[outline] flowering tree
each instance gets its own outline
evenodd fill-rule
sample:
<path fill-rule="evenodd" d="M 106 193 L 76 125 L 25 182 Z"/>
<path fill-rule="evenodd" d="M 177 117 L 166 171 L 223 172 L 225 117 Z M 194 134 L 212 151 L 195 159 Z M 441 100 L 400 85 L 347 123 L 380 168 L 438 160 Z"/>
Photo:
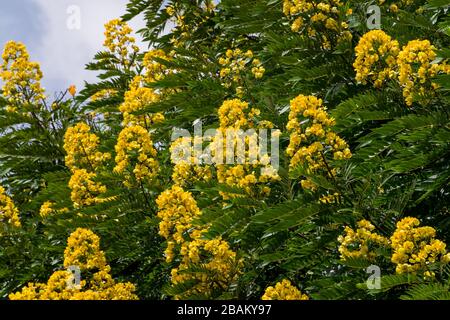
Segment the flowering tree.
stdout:
<path fill-rule="evenodd" d="M 446 4 L 436 1 L 379 1 L 382 29 L 368 30 L 365 1 L 227 0 L 169 1 L 131 0 L 123 17 L 106 23 L 104 48 L 86 68 L 100 72 L 98 83 L 88 83 L 78 94 L 73 86 L 51 102 L 40 85 L 43 75 L 22 44 L 11 42 L 5 45 L 0 72 L 4 84 L 0 104 L 0 245 L 0 295 L 14 299 L 179 299 L 399 299 L 449 299 L 449 214 L 449 146 L 450 38 Z M 151 49 L 142 53 L 127 22 L 143 12 L 147 25 L 139 34 Z M 72 266 L 80 269 L 81 287 L 67 288 L 67 269 Z M 367 271 L 375 267 L 380 273 L 379 286 L 367 283 Z M 256 142 L 269 130 L 273 148 L 266 150 Z M 216 129 L 212 135 L 194 135 L 199 122 L 204 129 Z M 173 138 L 174 129 L 183 129 L 187 136 Z M 247 132 L 243 137 L 235 133 L 225 140 L 229 132 Z"/>

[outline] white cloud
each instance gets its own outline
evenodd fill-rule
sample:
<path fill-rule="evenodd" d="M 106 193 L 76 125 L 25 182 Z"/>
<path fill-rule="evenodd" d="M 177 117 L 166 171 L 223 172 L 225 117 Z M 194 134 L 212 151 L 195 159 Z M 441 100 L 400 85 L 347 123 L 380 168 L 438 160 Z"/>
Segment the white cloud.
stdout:
<path fill-rule="evenodd" d="M 39 45 L 34 51 L 33 60 L 39 61 L 44 75 L 43 82 L 48 91 L 63 90 L 73 83 L 81 89 L 84 80 L 95 81 L 95 73 L 84 69 L 86 63 L 90 62 L 95 54 L 102 49 L 104 25 L 107 21 L 119 17 L 125 13 L 128 0 L 60 0 L 56 1 L 42 0 L 31 0 L 41 8 L 43 18 L 41 22 L 45 24 L 45 30 Z M 72 30 L 67 27 L 67 21 L 70 17 L 66 10 L 72 5 L 79 6 L 81 15 L 81 28 Z M 129 23 L 135 31 L 143 27 L 143 20 L 138 19 Z"/>

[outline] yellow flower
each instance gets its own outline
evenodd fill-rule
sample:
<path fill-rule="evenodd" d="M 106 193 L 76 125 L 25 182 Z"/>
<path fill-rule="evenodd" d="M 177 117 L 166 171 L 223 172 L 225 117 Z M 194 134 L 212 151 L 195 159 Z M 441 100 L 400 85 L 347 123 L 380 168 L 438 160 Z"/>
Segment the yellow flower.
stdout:
<path fill-rule="evenodd" d="M 155 58 L 163 60 L 170 61 L 172 58 L 168 55 L 161 49 L 156 49 L 147 52 L 144 56 L 143 61 L 143 65 L 146 71 L 145 76 L 145 80 L 149 83 L 162 80 L 166 76 L 174 72 L 159 62 L 155 60 Z"/>
<path fill-rule="evenodd" d="M 68 89 L 68 92 L 73 96 L 75 96 L 76 92 L 76 87 L 75 85 L 71 85 Z"/>
<path fill-rule="evenodd" d="M 66 166 L 70 168 L 73 171 L 77 169 L 85 168 L 93 171 L 101 166 L 106 161 L 110 159 L 111 155 L 108 153 L 103 153 L 98 150 L 100 142 L 98 136 L 90 132 L 90 127 L 85 123 L 81 122 L 67 129 L 64 138 L 64 148 L 66 152 L 65 162 Z"/>
<path fill-rule="evenodd" d="M 159 210 L 157 215 L 161 220 L 159 227 L 159 234 L 167 239 L 167 247 L 165 251 L 166 261 L 171 262 L 176 257 L 175 248 L 179 249 L 179 265 L 171 271 L 171 283 L 176 284 L 196 280 L 198 282 L 184 294 L 174 297 L 179 298 L 187 297 L 192 294 L 201 294 L 208 295 L 217 290 L 226 288 L 237 278 L 242 261 L 238 260 L 235 253 L 230 248 L 228 243 L 219 237 L 209 240 L 202 239 L 202 234 L 208 229 L 203 227 L 193 225 L 193 221 L 201 215 L 201 211 L 191 193 L 185 191 L 180 187 L 176 185 L 160 194 L 156 201 Z M 195 264 L 201 264 L 202 268 L 208 270 L 207 272 L 189 270 Z"/>
<path fill-rule="evenodd" d="M 195 140 L 190 137 L 181 137 L 172 142 L 170 148 L 171 156 L 171 160 L 174 165 L 172 176 L 172 179 L 174 183 L 182 187 L 196 182 L 202 181 L 206 182 L 212 179 L 212 173 L 210 165 L 201 165 L 199 158 L 201 155 L 195 155 L 194 140 L 201 146 L 202 138 Z"/>
<path fill-rule="evenodd" d="M 344 41 L 350 41 L 352 37 L 351 33 L 348 31 L 347 16 L 351 14 L 351 9 L 345 11 L 344 3 L 339 0 L 283 0 L 283 13 L 292 21 L 291 28 L 292 32 L 299 32 L 312 39 L 312 43 L 320 45 L 322 49 L 330 50 L 334 46 Z M 323 35 L 324 28 L 333 31 L 328 33 L 328 36 Z"/>
<path fill-rule="evenodd" d="M 419 271 L 425 271 L 425 276 L 431 276 L 427 269 L 427 265 L 440 261 L 448 264 L 450 255 L 447 252 L 445 243 L 439 240 L 435 239 L 436 232 L 434 228 L 427 226 L 419 227 L 420 222 L 417 218 L 411 217 L 405 217 L 397 223 L 397 227 L 391 238 L 391 244 L 393 251 L 391 260 L 396 266 L 396 273 L 415 273 Z"/>
<path fill-rule="evenodd" d="M 338 202 L 340 197 L 340 194 L 336 192 L 336 193 L 326 195 L 322 195 L 319 199 L 319 202 L 327 204 L 334 203 Z"/>
<path fill-rule="evenodd" d="M 236 95 L 241 98 L 244 95 L 243 84 L 243 77 L 249 68 L 252 74 L 257 80 L 263 77 L 265 70 L 260 60 L 256 58 L 251 50 L 244 52 L 238 48 L 234 50 L 228 49 L 224 56 L 219 57 L 218 62 L 222 67 L 220 70 L 219 74 L 223 81 L 221 84 L 228 88 L 232 85 L 236 86 Z"/>
<path fill-rule="evenodd" d="M 416 95 L 420 100 L 427 96 L 433 95 L 433 91 L 438 86 L 429 79 L 440 73 L 450 74 L 450 65 L 445 63 L 433 63 L 436 57 L 435 48 L 428 40 L 413 40 L 403 47 L 397 58 L 397 62 L 399 71 L 398 79 L 403 89 L 403 96 L 407 105 L 411 106 Z"/>
<path fill-rule="evenodd" d="M 42 104 L 41 100 L 45 99 L 44 90 L 41 86 L 40 81 L 43 76 L 38 63 L 29 61 L 30 58 L 25 45 L 19 42 L 9 41 L 5 45 L 2 57 L 3 62 L 0 66 L 0 78 L 3 82 L 3 95 L 7 98 L 9 105 L 7 108 L 8 111 L 13 112 L 19 111 L 24 114 L 37 108 Z"/>
<path fill-rule="evenodd" d="M 175 185 L 171 188 L 161 193 L 156 200 L 159 210 L 157 215 L 161 220 L 159 227 L 159 231 L 160 235 L 177 243 L 181 243 L 183 240 L 183 233 L 190 229 L 192 221 L 195 217 L 200 215 L 200 211 L 191 193 L 185 191 L 180 187 Z"/>
<path fill-rule="evenodd" d="M 153 145 L 149 132 L 144 128 L 138 125 L 135 126 L 127 127 L 120 132 L 117 143 L 115 147 L 116 155 L 115 159 L 116 165 L 113 170 L 118 173 L 122 173 L 128 168 L 128 174 L 132 173 L 138 182 L 145 180 L 152 180 L 157 176 L 159 169 L 159 164 L 156 158 L 157 153 Z M 132 183 L 127 179 L 126 184 Z"/>
<path fill-rule="evenodd" d="M 264 300 L 309 300 L 309 298 L 306 294 L 302 294 L 296 287 L 292 285 L 290 281 L 285 279 L 280 282 L 276 283 L 275 287 L 270 286 L 266 289 L 264 294 L 261 299 Z"/>
<path fill-rule="evenodd" d="M 51 275 L 46 283 L 30 283 L 20 291 L 9 295 L 9 300 L 136 300 L 138 296 L 134 295 L 135 287 L 132 283 L 117 283 L 110 275 L 111 267 L 107 265 L 105 256 L 103 252 L 100 248 L 100 238 L 88 229 L 79 228 L 70 235 L 64 254 L 64 268 L 77 267 L 81 272 L 81 280 L 79 284 L 75 284 L 72 272 L 68 270 L 62 270 L 56 271 Z M 74 287 L 69 285 L 74 283 Z"/>
<path fill-rule="evenodd" d="M 109 51 L 112 54 L 119 56 L 122 64 L 126 67 L 130 67 L 133 55 L 136 55 L 139 50 L 135 43 L 136 42 L 134 37 L 130 36 L 133 31 L 128 25 L 127 23 L 119 19 L 115 19 L 110 21 L 105 24 L 105 40 L 103 44 Z"/>
<path fill-rule="evenodd" d="M 256 130 L 250 132 L 243 138 L 238 135 L 238 129 L 243 131 L 256 128 L 254 119 L 260 115 L 260 110 L 256 108 L 249 108 L 248 103 L 237 99 L 225 100 L 218 111 L 220 127 L 210 146 L 212 155 L 216 162 L 217 181 L 229 186 L 242 188 L 249 195 L 255 196 L 260 194 L 267 195 L 269 187 L 259 188 L 258 186 L 272 182 L 279 181 L 280 177 L 276 171 L 270 164 L 268 154 L 263 154 L 257 144 L 258 140 L 258 135 Z M 220 192 L 225 201 L 239 195 L 224 192 Z M 273 127 L 273 123 L 267 121 L 263 121 L 259 123 L 266 127 Z M 243 145 L 245 150 L 239 150 L 237 145 Z M 238 163 L 235 165 L 226 163 L 231 159 L 233 163 Z"/>
<path fill-rule="evenodd" d="M 113 89 L 104 89 L 97 92 L 93 95 L 90 98 L 92 102 L 110 98 L 116 94 L 117 94 L 117 91 Z"/>
<path fill-rule="evenodd" d="M 133 80 L 128 91 L 124 94 L 124 101 L 119 108 L 123 115 L 123 120 L 122 124 L 125 126 L 139 125 L 145 127 L 149 127 L 154 124 L 164 121 L 164 116 L 160 113 L 148 113 L 141 115 L 135 115 L 132 113 L 139 111 L 153 103 L 157 102 L 160 98 L 158 94 L 155 93 L 153 89 L 141 86 L 143 78 L 140 76 L 136 76 Z"/>
<path fill-rule="evenodd" d="M 356 72 L 356 80 L 364 84 L 369 80 L 373 81 L 374 87 L 379 88 L 385 80 L 391 78 L 395 75 L 396 59 L 399 53 L 399 45 L 397 41 L 391 39 L 391 37 L 381 30 L 372 30 L 363 35 L 355 49 L 356 58 L 353 66 Z"/>
<path fill-rule="evenodd" d="M 69 187 L 71 190 L 71 199 L 73 203 L 75 208 L 79 208 L 83 206 L 88 206 L 93 204 L 105 202 L 107 199 L 98 198 L 99 195 L 106 192 L 106 187 L 99 182 L 93 181 L 97 177 L 96 173 L 90 172 L 84 169 L 75 169 L 69 181 Z"/>
<path fill-rule="evenodd" d="M 286 150 L 287 155 L 290 157 L 290 171 L 299 166 L 303 166 L 307 174 L 322 172 L 326 172 L 327 175 L 334 175 L 334 168 L 329 171 L 329 167 L 325 162 L 325 156 L 324 151 L 326 148 L 330 149 L 335 160 L 351 159 L 352 154 L 346 142 L 330 129 L 335 124 L 335 120 L 329 116 L 325 108 L 322 104 L 322 100 L 312 96 L 300 95 L 291 101 L 290 106 L 289 120 L 286 127 L 290 133 L 290 142 Z M 316 189 L 314 183 L 309 180 L 301 180 L 302 187 L 313 191 Z"/>
<path fill-rule="evenodd" d="M 166 9 L 166 11 L 169 16 L 173 16 L 175 12 L 175 8 L 174 10 L 173 6 L 167 6 Z"/>
<path fill-rule="evenodd" d="M 349 227 L 345 227 L 345 235 L 337 237 L 340 244 L 338 250 L 343 261 L 349 258 L 360 258 L 373 259 L 377 256 L 372 247 L 388 246 L 390 240 L 372 231 L 376 228 L 368 220 L 362 220 L 357 223 L 358 228 L 355 230 Z"/>
<path fill-rule="evenodd" d="M 102 269 L 106 268 L 106 259 L 104 254 L 100 249 L 100 238 L 90 230 L 81 228 L 79 228 L 71 234 L 67 241 L 67 246 L 64 252 L 64 267 L 74 266 L 78 266 L 81 270 Z"/>
<path fill-rule="evenodd" d="M 54 211 L 53 207 L 54 203 L 50 201 L 45 201 L 40 208 L 39 213 L 42 218 L 44 218 L 50 215 Z"/>
<path fill-rule="evenodd" d="M 0 187 L 0 223 L 6 224 L 11 226 L 14 227 L 21 227 L 21 223 L 19 217 L 19 212 L 17 208 L 14 204 L 12 200 L 6 193 L 5 189 L 1 186 Z"/>

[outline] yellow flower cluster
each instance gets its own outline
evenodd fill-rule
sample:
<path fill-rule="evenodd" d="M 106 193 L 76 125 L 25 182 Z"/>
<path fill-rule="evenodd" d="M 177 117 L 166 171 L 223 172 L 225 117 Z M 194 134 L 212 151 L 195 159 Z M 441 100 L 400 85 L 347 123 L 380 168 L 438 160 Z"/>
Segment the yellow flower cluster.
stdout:
<path fill-rule="evenodd" d="M 107 264 L 105 256 L 103 252 L 100 248 L 100 238 L 91 231 L 87 229 L 79 228 L 68 237 L 68 244 L 64 253 L 64 267 L 78 267 L 81 272 L 81 276 L 86 276 L 86 279 L 80 279 L 80 284 L 75 284 L 73 274 L 68 270 L 55 271 L 49 278 L 47 283 L 30 283 L 19 292 L 10 294 L 8 299 L 15 300 L 136 300 L 138 296 L 134 295 L 135 287 L 132 283 L 117 283 L 112 277 L 110 273 L 111 269 Z"/>
<path fill-rule="evenodd" d="M 319 198 L 319 202 L 326 204 L 335 203 L 339 202 L 340 196 L 340 194 L 336 192 L 332 194 L 330 194 L 324 195 Z"/>
<path fill-rule="evenodd" d="M 21 227 L 21 223 L 19 217 L 19 212 L 17 208 L 14 204 L 12 199 L 7 195 L 5 189 L 0 185 L 0 223 L 15 227 Z"/>
<path fill-rule="evenodd" d="M 76 208 L 87 205 L 104 202 L 106 199 L 96 198 L 101 194 L 106 192 L 106 187 L 100 183 L 94 181 L 97 175 L 95 172 L 104 162 L 110 159 L 111 155 L 108 153 L 103 153 L 98 150 L 100 142 L 98 136 L 90 132 L 90 127 L 85 123 L 81 122 L 72 127 L 68 128 L 64 137 L 64 148 L 66 152 L 65 162 L 67 167 L 71 170 L 72 174 L 69 184 L 71 191 L 71 198 Z"/>
<path fill-rule="evenodd" d="M 20 111 L 21 113 L 26 114 L 40 105 L 41 100 L 45 99 L 44 90 L 41 86 L 40 81 L 43 76 L 38 63 L 29 61 L 30 58 L 25 45 L 19 42 L 9 41 L 5 45 L 2 57 L 3 62 L 0 66 L 0 78 L 3 82 L 3 94 L 8 100 L 7 111 L 12 112 Z"/>
<path fill-rule="evenodd" d="M 225 54 L 219 58 L 219 64 L 223 67 L 220 71 L 220 77 L 224 80 L 223 84 L 226 88 L 230 88 L 233 84 L 236 88 L 236 95 L 242 99 L 244 91 L 243 87 L 245 84 L 245 74 L 251 65 L 251 72 L 255 79 L 259 79 L 263 77 L 265 70 L 260 60 L 254 57 L 253 52 L 249 50 L 245 52 L 238 48 L 236 50 L 228 49 Z"/>
<path fill-rule="evenodd" d="M 355 230 L 349 227 L 345 227 L 345 235 L 337 237 L 340 244 L 338 250 L 343 261 L 349 258 L 361 258 L 372 259 L 376 257 L 376 253 L 374 252 L 374 248 L 382 246 L 388 246 L 390 241 L 386 238 L 374 232 L 375 227 L 367 220 L 362 220 L 357 223 L 358 228 Z"/>
<path fill-rule="evenodd" d="M 92 171 L 95 171 L 105 161 L 109 160 L 111 156 L 109 153 L 103 153 L 98 150 L 100 142 L 98 136 L 93 133 L 90 133 L 91 128 L 85 123 L 81 122 L 67 129 L 64 138 L 64 148 L 66 152 L 65 163 L 72 171 L 83 168 L 87 168 Z"/>
<path fill-rule="evenodd" d="M 212 175 L 211 166 L 207 165 L 202 165 L 201 161 L 194 151 L 194 142 L 201 144 L 202 138 L 200 137 L 195 137 L 194 139 L 190 137 L 181 137 L 172 142 L 170 148 L 171 156 L 171 160 L 174 165 L 173 170 L 172 179 L 175 184 L 183 187 L 190 184 L 202 181 L 205 182 L 212 180 Z"/>
<path fill-rule="evenodd" d="M 248 127 L 254 127 L 254 118 L 260 115 L 260 110 L 256 108 L 249 109 L 249 106 L 247 102 L 237 99 L 225 100 L 218 111 L 219 120 L 219 124 L 220 128 L 227 129 L 225 128 L 245 129 Z"/>
<path fill-rule="evenodd" d="M 167 240 L 169 245 L 166 251 L 166 258 L 168 262 L 172 261 L 174 256 L 172 249 L 175 244 L 180 244 L 185 241 L 184 236 L 185 233 L 192 228 L 192 221 L 201 214 L 200 210 L 197 205 L 191 193 L 183 190 L 180 186 L 174 185 L 173 187 L 165 191 L 159 195 L 156 201 L 159 210 L 157 216 L 162 220 L 159 224 L 159 234 Z"/>
<path fill-rule="evenodd" d="M 71 199 L 75 208 L 79 208 L 83 206 L 88 206 L 94 204 L 105 202 L 108 199 L 104 198 L 99 198 L 100 195 L 106 192 L 106 186 L 105 186 L 99 182 L 95 181 L 97 174 L 93 172 L 89 172 L 85 169 L 78 169 L 74 170 L 70 179 L 68 185 L 71 190 Z"/>
<path fill-rule="evenodd" d="M 435 238 L 436 232 L 434 228 L 427 226 L 419 227 L 420 222 L 417 218 L 411 217 L 406 217 L 397 223 L 397 227 L 391 238 L 391 244 L 394 251 L 391 260 L 396 266 L 396 273 L 413 273 L 426 270 L 424 273 L 427 276 L 432 276 L 435 274 L 427 269 L 428 265 L 440 261 L 446 263 L 450 262 L 450 253 L 447 252 L 445 243 Z"/>
<path fill-rule="evenodd" d="M 261 299 L 264 300 L 309 300 L 309 298 L 306 294 L 302 294 L 296 287 L 292 285 L 290 281 L 285 279 L 280 282 L 276 283 L 275 287 L 270 286 L 266 289 L 264 294 Z"/>
<path fill-rule="evenodd" d="M 42 218 L 44 218 L 48 216 L 52 213 L 53 213 L 54 209 L 53 207 L 54 203 L 50 201 L 45 201 L 40 208 L 39 213 Z"/>
<path fill-rule="evenodd" d="M 144 56 L 143 61 L 143 65 L 146 70 L 145 76 L 145 80 L 149 83 L 159 81 L 163 79 L 174 71 L 162 64 L 155 59 L 170 61 L 171 57 L 164 52 L 164 51 L 160 49 L 156 49 L 147 52 Z"/>
<path fill-rule="evenodd" d="M 69 211 L 69 209 L 67 208 L 63 208 L 59 209 L 55 208 L 55 203 L 52 201 L 45 201 L 41 206 L 39 211 L 39 215 L 44 219 L 49 216 L 53 213 L 65 213 Z"/>
<path fill-rule="evenodd" d="M 117 94 L 117 91 L 113 89 L 105 89 L 101 90 L 92 95 L 90 98 L 92 102 L 99 101 L 101 100 L 110 98 L 116 94 Z"/>
<path fill-rule="evenodd" d="M 226 289 L 231 283 L 237 279 L 242 262 L 237 260 L 236 253 L 230 249 L 229 244 L 220 237 L 217 237 L 211 240 L 207 240 L 195 238 L 191 241 L 182 243 L 180 251 L 181 261 L 179 267 L 171 270 L 171 279 L 173 284 L 178 284 L 194 280 L 198 283 L 182 296 L 174 297 L 179 298 L 193 294 L 203 294 L 208 295 L 215 291 Z M 188 269 L 195 264 L 201 264 L 201 267 L 207 270 L 207 272 L 193 272 Z"/>
<path fill-rule="evenodd" d="M 268 195 L 271 190 L 267 183 L 279 181 L 280 178 L 277 172 L 270 163 L 270 158 L 268 154 L 262 154 L 258 141 L 258 135 L 256 130 L 247 134 L 243 137 L 239 136 L 239 130 L 245 131 L 251 129 L 258 129 L 258 127 L 255 122 L 256 118 L 260 114 L 260 110 L 256 108 L 249 108 L 248 103 L 237 99 L 225 100 L 218 111 L 220 126 L 215 137 L 211 145 L 211 149 L 216 162 L 217 176 L 218 182 L 229 186 L 242 188 L 248 195 Z M 226 200 L 237 196 L 226 192 L 221 192 L 223 199 Z M 261 126 L 265 128 L 274 126 L 268 121 L 260 121 Z M 279 131 L 272 131 L 272 136 L 279 134 Z M 227 164 L 231 158 L 233 164 Z M 244 147 L 240 151 L 239 144 Z M 243 154 L 237 154 L 243 151 Z"/>
<path fill-rule="evenodd" d="M 159 96 L 155 93 L 153 89 L 142 86 L 143 77 L 139 76 L 136 76 L 130 85 L 130 89 L 124 94 L 124 101 L 119 108 L 123 115 L 123 126 L 130 126 L 139 125 L 148 128 L 152 125 L 164 121 L 164 117 L 162 113 L 148 113 L 140 115 L 134 115 L 133 113 L 141 110 L 151 104 L 159 100 Z"/>
<path fill-rule="evenodd" d="M 398 81 L 403 91 L 403 96 L 407 105 L 411 106 L 415 98 L 422 101 L 427 97 L 431 97 L 438 85 L 430 80 L 439 73 L 450 74 L 450 65 L 445 62 L 439 63 L 435 62 L 436 54 L 435 52 L 436 48 L 427 40 L 414 40 L 410 41 L 399 51 L 399 43 L 381 30 L 372 30 L 362 36 L 358 44 L 355 49 L 356 59 L 353 65 L 356 72 L 356 80 L 364 84 L 369 80 L 373 81 L 374 87 L 379 88 L 383 85 L 386 79 L 393 79 L 398 77 Z"/>
<path fill-rule="evenodd" d="M 79 267 L 82 270 L 89 270 L 96 269 L 101 270 L 105 268 L 107 264 L 104 254 L 100 249 L 100 238 L 90 230 L 79 228 L 71 234 L 67 241 L 67 246 L 64 252 L 64 267 L 75 266 Z"/>
<path fill-rule="evenodd" d="M 136 180 L 140 183 L 146 180 L 152 180 L 157 176 L 159 169 L 159 163 L 155 158 L 157 154 L 149 133 L 146 129 L 138 125 L 135 126 L 127 127 L 120 132 L 117 143 L 115 147 L 116 155 L 115 160 L 116 164 L 114 171 L 118 173 L 123 173 L 127 168 L 131 168 L 125 175 L 125 186 L 132 186 L 131 177 L 131 173 L 133 174 Z"/>
<path fill-rule="evenodd" d="M 202 234 L 208 229 L 192 225 L 193 221 L 200 216 L 201 212 L 191 193 L 183 190 L 180 186 L 174 185 L 173 187 L 163 192 L 156 200 L 159 209 L 158 216 L 161 220 L 159 227 L 159 232 L 167 241 L 167 248 L 165 252 L 166 259 L 169 263 L 174 260 L 176 247 L 181 257 L 179 266 L 171 270 L 171 280 L 173 284 L 177 284 L 194 280 L 198 282 L 181 296 L 174 297 L 181 298 L 194 294 L 211 294 L 214 290 L 226 288 L 239 274 L 239 268 L 242 262 L 237 260 L 236 253 L 231 250 L 228 243 L 219 237 L 210 240 L 202 239 Z M 208 273 L 188 270 L 194 264 L 201 264 L 202 268 L 207 269 Z"/>
<path fill-rule="evenodd" d="M 337 44 L 343 41 L 351 41 L 352 35 L 348 29 L 347 16 L 351 14 L 351 10 L 346 10 L 345 5 L 339 0 L 323 0 L 319 1 L 315 0 L 284 0 L 283 5 L 283 13 L 293 21 L 291 25 L 292 31 L 301 33 L 306 35 L 311 39 L 320 43 L 323 49 L 331 49 Z"/>
<path fill-rule="evenodd" d="M 131 60 L 132 56 L 137 54 L 139 50 L 135 43 L 135 38 L 129 35 L 134 31 L 128 25 L 127 23 L 118 19 L 113 19 L 105 24 L 105 40 L 103 45 L 108 49 L 111 54 L 119 56 L 122 64 L 126 67 L 131 67 Z"/>
<path fill-rule="evenodd" d="M 391 37 L 381 30 L 372 30 L 363 35 L 360 39 L 358 44 L 355 48 L 356 59 L 353 65 L 356 72 L 356 80 L 364 84 L 369 80 L 373 81 L 373 87 L 380 88 L 385 80 L 393 78 L 396 76 L 396 58 L 399 52 L 399 45 L 397 41 L 391 39 Z"/>
<path fill-rule="evenodd" d="M 403 47 L 397 58 L 397 62 L 399 70 L 399 82 L 403 89 L 403 96 L 408 106 L 412 105 L 414 96 L 416 95 L 420 98 L 426 97 L 432 90 L 437 88 L 437 84 L 430 81 L 430 78 L 435 77 L 439 72 L 450 74 L 450 65 L 445 63 L 433 63 L 436 57 L 435 48 L 428 40 L 413 40 Z"/>
<path fill-rule="evenodd" d="M 335 124 L 335 120 L 328 115 L 326 108 L 322 104 L 322 100 L 312 96 L 299 95 L 290 102 L 290 107 L 289 120 L 287 124 L 287 128 L 290 133 L 290 141 L 286 153 L 291 157 L 290 162 L 290 170 L 301 165 L 307 174 L 317 173 L 326 170 L 329 177 L 336 175 L 336 169 L 331 169 L 326 161 L 325 152 L 330 151 L 333 155 L 333 159 L 337 160 L 348 159 L 353 156 L 346 142 L 330 129 Z M 307 179 L 301 181 L 302 188 L 315 190 L 317 186 L 311 181 Z"/>
<path fill-rule="evenodd" d="M 191 2 L 189 5 L 190 9 L 188 13 L 183 4 L 184 3 L 174 2 L 171 5 L 166 7 L 166 13 L 170 16 L 175 28 L 172 32 L 174 35 L 170 40 L 174 48 L 178 48 L 189 45 L 188 41 L 194 33 L 204 27 L 205 25 L 213 15 L 215 7 L 214 0 L 200 0 L 202 1 Z M 194 9 L 193 6 L 197 6 Z"/>

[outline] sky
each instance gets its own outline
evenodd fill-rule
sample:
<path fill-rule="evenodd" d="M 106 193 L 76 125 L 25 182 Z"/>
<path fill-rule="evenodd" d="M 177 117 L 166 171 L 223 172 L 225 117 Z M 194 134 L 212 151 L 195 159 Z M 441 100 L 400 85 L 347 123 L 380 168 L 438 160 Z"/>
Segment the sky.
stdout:
<path fill-rule="evenodd" d="M 92 71 L 85 70 L 85 65 L 92 60 L 95 53 L 101 50 L 104 39 L 104 24 L 111 19 L 117 18 L 125 13 L 128 0 L 0 0 L 1 5 L 0 16 L 0 44 L 2 52 L 6 41 L 13 40 L 23 42 L 27 47 L 32 60 L 40 63 L 44 76 L 41 83 L 47 91 L 47 95 L 64 90 L 74 83 L 80 91 L 85 80 L 94 83 L 96 74 Z M 144 26 L 143 20 L 138 17 L 129 23 L 133 30 L 138 30 Z M 139 36 L 137 36 L 138 45 L 145 50 L 145 45 L 139 41 Z"/>

